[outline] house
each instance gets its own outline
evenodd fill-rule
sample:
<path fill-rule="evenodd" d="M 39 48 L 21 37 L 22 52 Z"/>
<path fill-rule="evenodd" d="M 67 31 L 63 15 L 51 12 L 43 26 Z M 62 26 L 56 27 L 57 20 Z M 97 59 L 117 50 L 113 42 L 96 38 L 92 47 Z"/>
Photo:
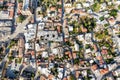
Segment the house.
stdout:
<path fill-rule="evenodd" d="M 102 10 L 106 9 L 106 5 L 107 7 L 106 3 L 102 3 L 100 9 L 101 10 Z"/>
<path fill-rule="evenodd" d="M 65 34 L 65 38 L 68 38 L 69 36 L 69 32 L 67 27 L 65 27 L 64 30 Z"/>
<path fill-rule="evenodd" d="M 102 49 L 101 53 L 104 54 L 108 54 L 108 53 L 107 49 Z"/>
<path fill-rule="evenodd" d="M 31 79 L 31 77 L 35 75 L 36 71 L 32 66 L 27 66 L 23 68 L 23 71 L 22 69 L 20 76 L 21 74 L 20 78 L 21 76 L 20 80 L 28 79 L 26 80 Z"/>
<path fill-rule="evenodd" d="M 32 15 L 30 8 L 32 5 L 32 0 L 23 0 L 23 3 L 19 2 L 21 3 L 18 3 L 18 11 L 17 11 L 19 15 L 21 13 L 23 15 Z"/>
<path fill-rule="evenodd" d="M 107 73 L 108 71 L 108 69 L 106 68 L 104 69 L 100 69 L 100 74 L 103 75 Z"/>
<path fill-rule="evenodd" d="M 58 32 L 56 31 L 48 30 L 50 31 L 46 30 L 42 30 L 38 32 L 38 38 L 40 38 L 40 40 L 45 41 L 59 41 L 57 42 L 62 41 L 63 41 L 62 36 L 58 36 Z"/>
<path fill-rule="evenodd" d="M 47 58 L 48 56 L 48 52 L 46 51 L 44 51 L 41 53 L 43 58 Z"/>
<path fill-rule="evenodd" d="M 119 29 L 120 26 L 116 24 L 113 28 L 113 31 L 116 35 L 116 33 L 119 33 L 120 29 L 119 31 L 120 27 Z"/>
<path fill-rule="evenodd" d="M 35 44 L 36 48 L 35 46 L 36 51 L 40 51 L 40 47 L 41 48 L 39 44 L 37 43 Z"/>
<path fill-rule="evenodd" d="M 48 13 L 48 17 L 52 17 L 57 16 L 57 12 L 53 11 L 52 11 Z"/>
<path fill-rule="evenodd" d="M 120 74 L 120 69 L 118 69 L 113 72 L 115 76 L 119 76 Z"/>
<path fill-rule="evenodd" d="M 55 78 L 55 76 L 51 74 L 48 76 L 48 79 L 50 80 L 54 80 Z M 41 78 L 41 80 L 42 80 L 42 79 Z"/>
<path fill-rule="evenodd" d="M 110 17 L 108 20 L 108 21 L 110 25 L 114 25 L 116 23 L 116 19 L 115 21 L 114 17 Z"/>
<path fill-rule="evenodd" d="M 82 3 L 83 7 L 89 7 L 90 6 L 90 2 L 86 2 Z"/>
<path fill-rule="evenodd" d="M 87 32 L 88 30 L 84 27 L 80 27 L 82 31 L 83 32 Z"/>
<path fill-rule="evenodd" d="M 31 4 L 31 0 L 23 0 L 23 9 L 24 11 L 28 9 L 29 9 L 29 5 Z"/>
<path fill-rule="evenodd" d="M 72 54 L 74 59 L 78 58 L 77 57 L 76 52 L 73 52 Z"/>
<path fill-rule="evenodd" d="M 56 11 L 56 7 L 55 6 L 51 6 L 50 9 L 50 11 Z"/>
<path fill-rule="evenodd" d="M 45 25 L 45 23 L 43 22 L 39 22 L 38 25 L 38 30 L 43 30 Z"/>
<path fill-rule="evenodd" d="M 3 3 L 4 0 L 0 0 L 0 4 L 2 7 Z"/>
<path fill-rule="evenodd" d="M 91 51 L 91 49 L 89 48 L 85 50 L 85 53 L 90 53 Z"/>
<path fill-rule="evenodd" d="M 47 79 L 45 75 L 41 75 L 40 78 L 40 80 L 46 80 Z"/>
<path fill-rule="evenodd" d="M 58 76 L 61 80 L 63 76 L 63 68 L 58 68 Z"/>
<path fill-rule="evenodd" d="M 81 3 L 77 3 L 76 6 L 77 9 L 83 8 L 82 7 Z"/>
<path fill-rule="evenodd" d="M 57 54 L 59 55 L 63 53 L 64 49 L 61 47 L 57 47 L 52 49 L 52 54 L 58 55 Z"/>
<path fill-rule="evenodd" d="M 2 38 L 3 37 L 11 34 L 11 27 L 1 26 L 0 24 L 0 38 Z"/>
<path fill-rule="evenodd" d="M 65 6 L 65 11 L 66 13 L 70 13 L 73 8 L 72 5 L 72 3 L 65 3 L 64 8 Z"/>
<path fill-rule="evenodd" d="M 89 14 L 92 14 L 93 13 L 92 9 L 91 9 L 87 10 L 88 15 Z"/>
<path fill-rule="evenodd" d="M 74 41 L 74 42 L 74 47 L 75 51 L 79 51 L 79 44 L 75 42 L 77 41 Z"/>
<path fill-rule="evenodd" d="M 66 2 L 68 3 L 65 3 L 64 7 L 67 8 L 68 8 L 72 7 L 72 3 Z"/>
<path fill-rule="evenodd" d="M 116 68 L 117 67 L 117 63 L 112 63 L 114 64 L 108 64 L 108 67 L 109 71 L 110 71 Z M 120 69 L 119 70 L 120 72 Z"/>
<path fill-rule="evenodd" d="M 120 61 L 120 56 L 118 56 L 114 58 L 115 61 L 119 63 Z"/>
<path fill-rule="evenodd" d="M 73 31 L 73 26 L 68 26 L 69 31 Z"/>
<path fill-rule="evenodd" d="M 119 5 L 120 4 L 120 0 L 116 0 L 115 3 L 115 4 Z"/>
<path fill-rule="evenodd" d="M 44 68 L 38 67 L 38 69 L 41 73 L 42 74 L 48 77 L 50 74 L 50 70 L 48 68 Z"/>
<path fill-rule="evenodd" d="M 84 39 L 84 35 L 82 34 L 78 35 L 77 37 L 79 41 L 83 41 Z"/>
<path fill-rule="evenodd" d="M 25 44 L 24 45 L 24 40 L 21 36 L 20 39 L 18 41 L 18 47 L 19 53 L 19 57 L 22 57 L 23 55 Z"/>
<path fill-rule="evenodd" d="M 28 49 L 34 49 L 33 46 L 33 44 L 29 43 L 25 43 L 25 47 L 26 51 Z"/>
<path fill-rule="evenodd" d="M 90 43 L 92 38 L 92 33 L 86 33 L 85 36 L 86 43 Z"/>

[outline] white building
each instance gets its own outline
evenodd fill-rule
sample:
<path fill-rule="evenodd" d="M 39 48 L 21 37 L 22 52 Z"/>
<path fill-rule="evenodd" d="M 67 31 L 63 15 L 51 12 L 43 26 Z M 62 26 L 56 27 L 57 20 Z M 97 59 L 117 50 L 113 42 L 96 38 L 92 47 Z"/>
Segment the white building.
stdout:
<path fill-rule="evenodd" d="M 74 43 L 74 47 L 75 51 L 79 51 L 79 43 L 78 45 L 75 41 Z"/>
<path fill-rule="evenodd" d="M 79 41 L 83 41 L 84 39 L 84 35 L 82 34 L 78 35 L 77 37 Z"/>
<path fill-rule="evenodd" d="M 62 47 L 56 47 L 58 48 L 53 48 L 52 50 L 52 54 L 56 54 L 55 55 L 59 54 L 59 55 L 63 53 L 64 51 Z"/>

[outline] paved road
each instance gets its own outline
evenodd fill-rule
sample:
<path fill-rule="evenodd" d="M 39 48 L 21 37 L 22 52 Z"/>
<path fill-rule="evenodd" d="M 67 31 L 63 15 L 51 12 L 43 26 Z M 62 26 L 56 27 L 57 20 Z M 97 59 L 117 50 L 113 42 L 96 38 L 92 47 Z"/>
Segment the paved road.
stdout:
<path fill-rule="evenodd" d="M 0 39 L 0 41 L 4 41 L 8 40 L 8 37 L 11 39 L 15 38 L 18 34 L 24 32 L 25 31 L 24 28 L 29 21 L 29 20 L 31 16 L 29 16 L 29 17 L 16 27 L 16 29 L 14 33 L 8 36 L 6 36 Z"/>

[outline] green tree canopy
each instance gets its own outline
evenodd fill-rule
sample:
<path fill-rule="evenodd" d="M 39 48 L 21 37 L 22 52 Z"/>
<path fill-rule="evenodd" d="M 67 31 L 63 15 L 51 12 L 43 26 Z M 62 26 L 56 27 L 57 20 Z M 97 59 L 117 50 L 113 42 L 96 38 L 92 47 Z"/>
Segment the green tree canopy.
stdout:
<path fill-rule="evenodd" d="M 110 10 L 110 13 L 109 13 L 111 16 L 116 17 L 117 15 L 118 10 L 114 9 Z"/>

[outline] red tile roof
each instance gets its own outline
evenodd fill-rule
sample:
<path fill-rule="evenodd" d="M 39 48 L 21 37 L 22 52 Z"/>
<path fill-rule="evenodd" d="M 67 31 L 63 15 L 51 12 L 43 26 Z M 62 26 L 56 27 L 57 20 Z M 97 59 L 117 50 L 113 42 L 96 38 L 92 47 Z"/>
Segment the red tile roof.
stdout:
<path fill-rule="evenodd" d="M 13 18 L 14 14 L 13 16 L 14 11 L 12 10 L 10 10 L 9 13 L 9 17 L 12 18 Z"/>
<path fill-rule="evenodd" d="M 102 49 L 102 52 L 100 53 L 104 54 L 108 54 L 108 53 L 107 49 Z"/>

